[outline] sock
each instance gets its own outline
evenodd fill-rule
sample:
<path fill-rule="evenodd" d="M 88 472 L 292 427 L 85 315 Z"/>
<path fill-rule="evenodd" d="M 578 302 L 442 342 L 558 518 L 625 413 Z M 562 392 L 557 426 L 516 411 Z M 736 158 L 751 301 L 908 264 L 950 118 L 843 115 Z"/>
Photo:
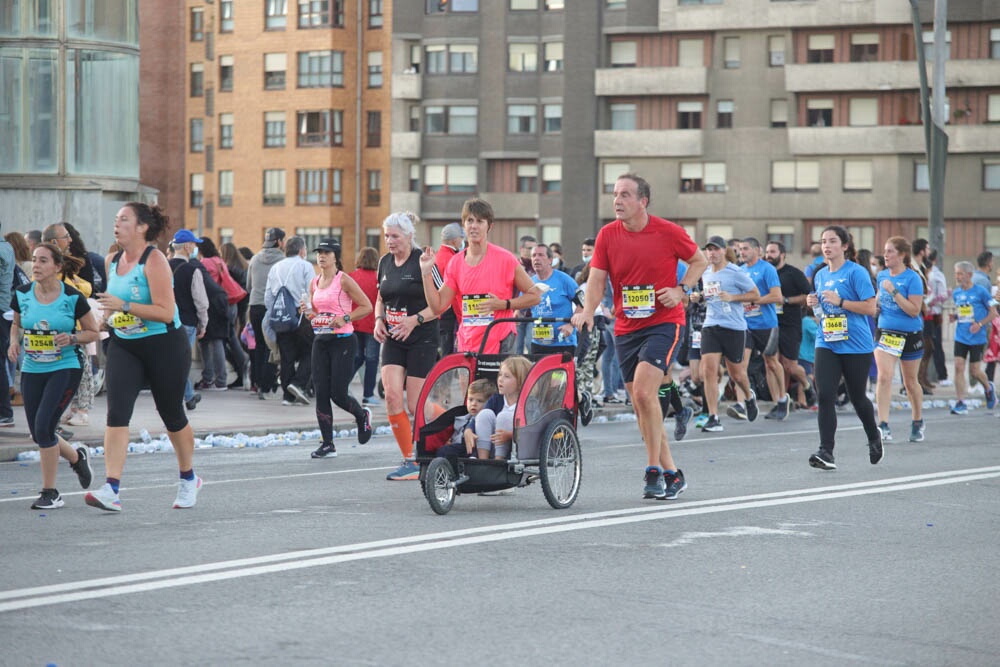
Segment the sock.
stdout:
<path fill-rule="evenodd" d="M 407 413 L 404 411 L 393 415 L 389 415 L 388 419 L 398 446 L 404 458 L 408 458 L 412 456 L 413 449 L 412 434 L 412 427 L 409 419 Z"/>
<path fill-rule="evenodd" d="M 788 394 L 786 393 L 782 398 L 777 401 L 778 404 L 782 405 L 788 402 Z"/>
<path fill-rule="evenodd" d="M 193 468 L 186 471 L 180 471 L 179 475 L 180 479 L 188 481 L 193 481 L 195 478 Z"/>
<path fill-rule="evenodd" d="M 106 477 L 106 483 L 110 485 L 113 490 L 116 494 L 119 493 L 120 479 L 111 477 Z"/>

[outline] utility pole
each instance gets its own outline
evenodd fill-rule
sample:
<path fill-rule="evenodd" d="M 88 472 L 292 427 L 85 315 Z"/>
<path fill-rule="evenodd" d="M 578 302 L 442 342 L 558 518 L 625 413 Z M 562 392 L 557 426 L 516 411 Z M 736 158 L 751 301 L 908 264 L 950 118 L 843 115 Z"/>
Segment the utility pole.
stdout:
<path fill-rule="evenodd" d="M 919 17 L 918 0 L 910 0 L 914 29 L 921 90 L 921 105 L 928 165 L 930 204 L 928 219 L 929 246 L 943 255 L 945 251 L 945 239 L 943 202 L 948 143 L 948 136 L 943 128 L 949 112 L 945 107 L 945 64 L 947 56 L 947 0 L 935 0 L 933 70 L 933 101 L 929 97 L 922 26 Z"/>

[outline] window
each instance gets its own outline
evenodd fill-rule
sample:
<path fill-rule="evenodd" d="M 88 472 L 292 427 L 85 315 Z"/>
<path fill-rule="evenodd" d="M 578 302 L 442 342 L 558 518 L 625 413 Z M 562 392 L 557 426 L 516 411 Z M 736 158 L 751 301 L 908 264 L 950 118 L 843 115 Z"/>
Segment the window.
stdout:
<path fill-rule="evenodd" d="M 787 127 L 788 121 L 788 104 L 786 99 L 772 99 L 770 102 L 770 126 L 773 128 L 780 128 Z"/>
<path fill-rule="evenodd" d="M 368 77 L 368 88 L 378 88 L 382 87 L 383 81 L 383 55 L 381 51 L 372 51 L 367 53 Z"/>
<path fill-rule="evenodd" d="M 478 12 L 478 0 L 426 0 L 426 14 L 432 14 L 449 13 Z"/>
<path fill-rule="evenodd" d="M 794 236 L 795 228 L 793 225 L 779 224 L 770 224 L 766 226 L 766 238 L 768 243 L 775 242 L 781 243 L 785 247 L 787 251 L 791 251 L 794 247 Z"/>
<path fill-rule="evenodd" d="M 450 73 L 477 73 L 477 59 L 478 49 L 477 45 L 471 44 L 465 45 L 451 45 L 449 48 L 449 65 Z"/>
<path fill-rule="evenodd" d="M 637 105 L 633 103 L 619 103 L 610 105 L 611 130 L 636 130 L 636 115 Z"/>
<path fill-rule="evenodd" d="M 828 127 L 832 125 L 833 103 L 833 99 L 812 99 L 807 101 L 807 125 L 813 127 Z"/>
<path fill-rule="evenodd" d="M 428 106 L 424 109 L 425 133 L 430 134 L 443 134 L 447 132 L 446 115 L 445 111 L 446 107 L 434 105 L 435 106 Z"/>
<path fill-rule="evenodd" d="M 204 202 L 204 178 L 203 174 L 190 174 L 190 185 L 189 206 L 192 208 L 200 208 Z"/>
<path fill-rule="evenodd" d="M 878 115 L 878 107 L 877 100 L 873 98 L 854 98 L 849 100 L 849 126 L 864 126 L 869 127 L 877 125 Z"/>
<path fill-rule="evenodd" d="M 189 125 L 190 133 L 189 149 L 191 153 L 203 152 L 204 146 L 203 119 L 198 118 L 196 119 L 191 119 Z"/>
<path fill-rule="evenodd" d="M 1000 190 L 1000 160 L 983 160 L 983 190 Z"/>
<path fill-rule="evenodd" d="M 424 171 L 424 191 L 428 194 L 467 194 L 476 192 L 477 174 L 475 165 L 427 165 Z"/>
<path fill-rule="evenodd" d="M 285 201 L 286 186 L 285 181 L 285 170 L 264 170 L 263 174 L 264 178 L 263 185 L 263 205 L 284 205 Z"/>
<path fill-rule="evenodd" d="M 834 36 L 831 34 L 823 34 L 819 35 L 809 35 L 807 43 L 807 63 L 832 63 L 834 58 Z"/>
<path fill-rule="evenodd" d="M 285 88 L 287 64 L 287 55 L 284 53 L 269 53 L 264 55 L 264 87 L 268 90 L 280 90 Z"/>
<path fill-rule="evenodd" d="M 1000 28 L 995 28 L 990 30 L 990 58 L 995 59 L 1000 59 Z"/>
<path fill-rule="evenodd" d="M 406 71 L 406 73 L 420 73 L 421 57 L 421 48 L 419 44 L 412 44 L 410 47 L 410 66 Z"/>
<path fill-rule="evenodd" d="M 269 30 L 285 29 L 287 18 L 287 0 L 265 0 L 265 28 Z"/>
<path fill-rule="evenodd" d="M 610 63 L 612 68 L 621 67 L 635 67 L 637 64 L 637 43 L 634 41 L 613 41 L 610 45 Z"/>
<path fill-rule="evenodd" d="M 297 113 L 297 143 L 298 147 L 323 146 L 343 146 L 343 110 L 324 110 L 322 111 L 306 111 Z"/>
<path fill-rule="evenodd" d="M 365 236 L 365 246 L 374 248 L 379 250 L 383 233 L 381 226 L 375 228 L 367 228 Z"/>
<path fill-rule="evenodd" d="M 605 163 L 602 168 L 602 192 L 607 193 L 613 193 L 614 186 L 619 176 L 630 172 L 630 163 Z"/>
<path fill-rule="evenodd" d="M 851 52 L 850 54 L 851 62 L 876 62 L 878 59 L 879 41 L 879 37 L 877 33 L 855 33 L 851 35 Z"/>
<path fill-rule="evenodd" d="M 737 37 L 726 37 L 724 40 L 724 68 L 731 69 L 739 68 L 741 63 L 740 46 L 740 39 Z"/>
<path fill-rule="evenodd" d="M 992 123 L 1000 122 L 1000 94 L 988 94 L 987 117 L 987 122 Z"/>
<path fill-rule="evenodd" d="M 306 169 L 297 171 L 297 205 L 336 205 L 342 203 L 342 170 L 336 169 Z"/>
<path fill-rule="evenodd" d="M 626 0 L 606 0 L 606 9 L 626 9 Z"/>
<path fill-rule="evenodd" d="M 702 123 L 701 119 L 703 108 L 703 102 L 678 102 L 677 108 L 678 112 L 678 118 L 677 127 L 680 129 L 698 129 L 702 127 Z"/>
<path fill-rule="evenodd" d="M 344 27 L 344 0 L 298 0 L 298 28 L 305 28 Z"/>
<path fill-rule="evenodd" d="M 384 0 L 369 0 L 368 5 L 368 28 L 381 28 L 384 23 Z"/>
<path fill-rule="evenodd" d="M 225 55 L 219 57 L 219 90 L 222 92 L 229 92 L 233 90 L 234 70 L 234 57 L 231 55 Z"/>
<path fill-rule="evenodd" d="M 367 170 L 367 188 L 366 205 L 371 206 L 379 206 L 381 202 L 382 176 L 381 170 Z"/>
<path fill-rule="evenodd" d="M 542 193 L 557 193 L 561 191 L 561 181 L 562 169 L 561 164 L 547 164 L 542 166 Z"/>
<path fill-rule="evenodd" d="M 533 164 L 527 165 L 517 165 L 516 172 L 516 191 L 520 193 L 532 193 L 538 191 L 538 166 Z"/>
<path fill-rule="evenodd" d="M 678 42 L 678 66 L 683 67 L 704 67 L 704 43 L 702 39 L 680 39 Z"/>
<path fill-rule="evenodd" d="M 411 132 L 420 132 L 420 107 L 417 105 L 412 105 L 409 109 L 409 123 L 408 130 Z"/>
<path fill-rule="evenodd" d="M 234 131 L 233 127 L 234 121 L 234 115 L 231 113 L 222 113 L 219 117 L 220 128 L 219 135 L 219 149 L 233 149 Z"/>
<path fill-rule="evenodd" d="M 435 74 L 447 74 L 447 45 L 431 45 L 426 47 L 426 71 L 428 75 Z"/>
<path fill-rule="evenodd" d="M 200 97 L 204 95 L 204 66 L 200 63 L 192 63 L 190 66 L 190 97 Z"/>
<path fill-rule="evenodd" d="M 719 100 L 717 103 L 717 128 L 721 129 L 732 128 L 733 124 L 733 118 L 734 104 L 732 100 Z"/>
<path fill-rule="evenodd" d="M 875 248 L 875 226 L 867 225 L 862 226 L 858 225 L 847 225 L 846 229 L 853 239 L 855 248 Z"/>
<path fill-rule="evenodd" d="M 537 10 L 538 6 L 538 0 L 510 0 L 510 8 L 512 11 L 531 10 Z"/>
<path fill-rule="evenodd" d="M 273 111 L 264 113 L 265 129 L 265 136 L 264 147 L 284 147 L 286 144 L 286 129 L 285 112 L 281 111 Z"/>
<path fill-rule="evenodd" d="M 199 42 L 204 40 L 204 15 L 203 8 L 192 8 L 190 11 L 190 41 L 195 42 Z"/>
<path fill-rule="evenodd" d="M 913 188 L 914 191 L 923 192 L 929 191 L 929 174 L 927 162 L 913 162 L 914 169 Z"/>
<path fill-rule="evenodd" d="M 408 171 L 408 191 L 413 192 L 420 192 L 420 164 L 410 164 Z"/>
<path fill-rule="evenodd" d="M 768 37 L 768 65 L 771 67 L 780 67 L 785 65 L 785 37 L 781 35 L 773 35 Z"/>
<path fill-rule="evenodd" d="M 515 104 L 517 105 L 508 105 L 507 121 L 507 128 L 508 134 L 532 134 L 537 131 L 536 124 L 537 109 L 536 105 Z"/>
<path fill-rule="evenodd" d="M 340 87 L 344 86 L 343 77 L 343 59 L 344 53 L 340 51 L 325 50 L 325 51 L 298 52 L 298 88 L 319 88 Z"/>
<path fill-rule="evenodd" d="M 220 0 L 219 12 L 220 14 L 220 32 L 225 33 L 232 32 L 234 28 L 233 9 L 233 0 Z"/>
<path fill-rule="evenodd" d="M 450 134 L 467 135 L 474 135 L 477 131 L 478 108 L 474 106 L 452 106 L 448 108 L 447 123 L 448 123 L 447 132 Z"/>
<path fill-rule="evenodd" d="M 322 240 L 330 238 L 334 239 L 337 243 L 341 243 L 342 231 L 340 228 L 314 226 L 316 227 L 296 227 L 294 231 L 295 235 L 300 237 L 304 240 L 308 253 L 309 260 L 314 262 L 316 258 L 316 252 L 313 250 Z"/>
<path fill-rule="evenodd" d="M 545 10 L 549 11 L 552 10 L 559 10 L 564 9 L 565 4 L 565 0 L 545 0 Z"/>
<path fill-rule="evenodd" d="M 547 104 L 543 106 L 543 132 L 548 134 L 561 132 L 562 114 L 562 104 Z"/>
<path fill-rule="evenodd" d="M 707 192 L 718 193 L 723 193 L 727 191 L 726 180 L 726 163 L 713 163 L 680 163 L 680 192 L 685 193 Z"/>
<path fill-rule="evenodd" d="M 563 72 L 563 62 L 564 42 L 546 42 L 544 45 L 544 67 L 546 72 Z"/>
<path fill-rule="evenodd" d="M 508 69 L 513 72 L 533 72 L 537 70 L 538 45 L 531 43 L 512 43 L 508 45 Z"/>
<path fill-rule="evenodd" d="M 819 191 L 819 163 L 815 161 L 774 161 L 772 165 L 772 192 Z"/>
<path fill-rule="evenodd" d="M 872 191 L 873 166 L 871 160 L 845 160 L 843 164 L 843 187 L 844 191 Z"/>
<path fill-rule="evenodd" d="M 366 147 L 381 147 L 381 111 L 367 111 L 366 136 Z"/>
<path fill-rule="evenodd" d="M 934 61 L 934 31 L 925 31 L 923 34 L 923 40 L 925 51 L 925 57 L 928 62 Z M 945 37 L 945 60 L 950 59 L 951 37 L 951 31 L 947 30 Z"/>
<path fill-rule="evenodd" d="M 224 170 L 218 172 L 218 206 L 232 206 L 233 200 L 233 172 L 230 170 Z"/>

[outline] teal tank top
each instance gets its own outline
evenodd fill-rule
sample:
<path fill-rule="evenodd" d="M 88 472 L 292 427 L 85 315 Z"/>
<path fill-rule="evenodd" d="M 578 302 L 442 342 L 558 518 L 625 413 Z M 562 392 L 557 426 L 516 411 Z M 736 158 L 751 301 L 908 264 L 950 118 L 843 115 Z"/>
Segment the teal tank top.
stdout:
<path fill-rule="evenodd" d="M 145 262 L 153 247 L 149 245 L 136 265 L 126 275 L 118 276 L 117 265 L 122 253 L 117 253 L 109 264 L 107 292 L 127 302 L 138 304 L 152 304 L 150 289 L 144 270 Z M 131 313 L 115 312 L 108 315 L 106 320 L 116 336 L 123 339 L 136 339 L 163 334 L 171 329 L 180 327 L 179 312 L 175 303 L 173 322 L 169 323 L 142 320 Z"/>

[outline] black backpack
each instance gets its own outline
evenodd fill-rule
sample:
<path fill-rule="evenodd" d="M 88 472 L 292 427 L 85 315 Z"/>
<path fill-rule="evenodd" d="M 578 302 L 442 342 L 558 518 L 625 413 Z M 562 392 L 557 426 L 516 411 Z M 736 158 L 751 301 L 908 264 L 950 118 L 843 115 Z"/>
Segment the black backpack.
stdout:
<path fill-rule="evenodd" d="M 268 312 L 268 321 L 270 326 L 275 333 L 288 333 L 297 330 L 301 321 L 301 315 L 298 310 L 298 304 L 287 287 L 283 285 L 278 290 L 274 302 Z"/>

